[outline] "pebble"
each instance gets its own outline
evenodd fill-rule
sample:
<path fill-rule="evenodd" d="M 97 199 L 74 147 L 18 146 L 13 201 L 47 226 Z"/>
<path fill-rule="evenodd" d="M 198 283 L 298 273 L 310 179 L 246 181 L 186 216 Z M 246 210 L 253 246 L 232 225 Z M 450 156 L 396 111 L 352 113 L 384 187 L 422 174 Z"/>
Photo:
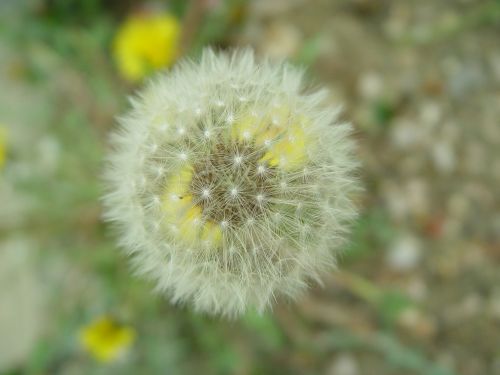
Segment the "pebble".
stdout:
<path fill-rule="evenodd" d="M 436 323 L 431 319 L 416 308 L 406 308 L 400 315 L 398 319 L 398 324 L 403 327 L 411 331 L 415 335 L 422 338 L 427 338 L 433 336 L 436 332 Z"/>
<path fill-rule="evenodd" d="M 358 91 L 360 95 L 366 99 L 371 100 L 375 99 L 381 96 L 384 88 L 383 83 L 382 77 L 378 74 L 374 72 L 368 72 L 363 74 L 362 74 L 359 80 L 358 85 Z"/>
<path fill-rule="evenodd" d="M 430 125 L 431 127 L 437 125 L 440 121 L 442 117 L 442 111 L 440 106 L 437 102 L 433 101 L 429 101 L 421 105 L 420 111 L 419 115 L 422 122 L 426 125 Z"/>
<path fill-rule="evenodd" d="M 443 174 L 448 174 L 454 171 L 456 165 L 456 161 L 455 154 L 450 144 L 447 141 L 441 140 L 433 144 L 431 154 L 434 165 L 437 170 L 438 171 Z"/>
<path fill-rule="evenodd" d="M 391 132 L 391 141 L 395 148 L 403 150 L 407 150 L 409 148 L 421 143 L 424 138 L 424 135 L 421 127 L 419 127 L 414 120 L 406 119 L 399 119 L 394 121 L 394 126 Z"/>
<path fill-rule="evenodd" d="M 263 40 L 259 48 L 262 54 L 272 59 L 278 59 L 289 58 L 297 54 L 302 44 L 303 37 L 300 31 L 294 26 L 288 23 L 278 21 L 273 23 L 264 31 Z"/>
<path fill-rule="evenodd" d="M 388 266 L 397 271 L 407 271 L 416 267 L 421 259 L 421 246 L 417 238 L 411 235 L 404 235 L 396 240 L 390 247 L 386 259 Z"/>
<path fill-rule="evenodd" d="M 416 301 L 423 302 L 428 294 L 428 288 L 424 281 L 418 277 L 410 279 L 404 289 L 406 293 L 411 299 Z"/>
<path fill-rule="evenodd" d="M 428 215 L 430 210 L 430 204 L 429 200 L 431 196 L 429 183 L 423 178 L 419 178 L 415 177 L 409 181 L 405 187 L 405 195 L 411 214 L 416 217 L 423 217 Z"/>
<path fill-rule="evenodd" d="M 360 374 L 359 366 L 355 358 L 350 354 L 346 353 L 342 353 L 337 356 L 331 364 L 326 372 L 327 375 L 356 375 Z"/>

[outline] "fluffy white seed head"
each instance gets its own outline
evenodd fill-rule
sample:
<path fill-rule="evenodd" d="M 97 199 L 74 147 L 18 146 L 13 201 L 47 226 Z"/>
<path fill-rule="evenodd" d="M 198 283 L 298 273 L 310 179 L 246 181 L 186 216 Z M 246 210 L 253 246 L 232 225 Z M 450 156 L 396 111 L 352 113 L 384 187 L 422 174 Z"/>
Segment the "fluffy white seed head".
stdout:
<path fill-rule="evenodd" d="M 322 271 L 334 265 L 336 253 L 356 212 L 350 197 L 358 185 L 352 175 L 356 164 L 352 156 L 353 143 L 348 139 L 350 125 L 336 123 L 336 110 L 326 105 L 324 91 L 304 94 L 301 71 L 286 64 L 256 63 L 252 52 L 247 50 L 221 55 L 206 49 L 199 63 L 185 61 L 171 72 L 156 79 L 132 101 L 133 109 L 120 120 L 120 126 L 112 136 L 113 149 L 107 168 L 108 193 L 105 200 L 107 218 L 118 224 L 122 246 L 132 255 L 138 270 L 156 280 L 158 287 L 174 301 L 192 303 L 197 310 L 236 317 L 251 306 L 263 311 L 279 294 L 295 298 Z"/>

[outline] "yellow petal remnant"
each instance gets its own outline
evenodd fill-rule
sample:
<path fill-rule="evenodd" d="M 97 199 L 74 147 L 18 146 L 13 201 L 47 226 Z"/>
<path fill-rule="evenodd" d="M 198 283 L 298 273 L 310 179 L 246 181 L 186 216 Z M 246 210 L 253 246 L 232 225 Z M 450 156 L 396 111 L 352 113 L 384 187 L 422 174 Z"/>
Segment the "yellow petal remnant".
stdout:
<path fill-rule="evenodd" d="M 129 349 L 133 342 L 135 337 L 135 332 L 132 328 L 120 325 L 108 316 L 103 316 L 82 329 L 80 333 L 80 341 L 83 347 L 98 361 L 108 363 L 117 359 Z"/>
<path fill-rule="evenodd" d="M 238 141 L 243 142 L 247 142 L 252 141 L 256 134 L 263 131 L 265 129 L 265 125 L 263 121 L 253 114 L 248 114 L 235 122 L 232 128 L 231 134 L 232 138 Z"/>
<path fill-rule="evenodd" d="M 153 71 L 165 67 L 171 66 L 177 57 L 180 32 L 180 25 L 178 20 L 173 16 L 169 14 L 161 14 L 147 13 L 143 14 L 132 15 L 124 22 L 119 29 L 115 37 L 113 45 L 113 54 L 120 72 L 125 79 L 135 82 L 142 79 Z"/>
<path fill-rule="evenodd" d="M 193 199 L 189 192 L 189 187 L 192 176 L 192 171 L 189 166 L 184 168 L 176 175 L 171 177 L 167 184 L 168 188 L 163 195 L 163 209 L 167 216 L 167 222 L 175 227 L 178 237 L 188 243 L 195 241 L 198 230 L 197 225 L 199 225 L 201 218 L 201 208 L 193 204 Z"/>
<path fill-rule="evenodd" d="M 203 220 L 202 212 L 202 208 L 193 201 L 193 197 L 190 192 L 190 187 L 193 171 L 189 165 L 180 170 L 180 172 L 169 179 L 166 185 L 169 188 L 163 193 L 162 204 L 163 210 L 167 216 L 166 220 L 172 227 L 178 239 L 187 244 L 191 245 L 201 241 L 213 246 L 219 245 L 222 239 L 222 235 L 220 227 L 212 222 Z"/>
<path fill-rule="evenodd" d="M 215 224 L 211 221 L 207 221 L 204 225 L 201 232 L 201 239 L 208 244 L 210 244 L 217 245 L 221 243 L 222 239 L 222 231 L 219 225 Z"/>
<path fill-rule="evenodd" d="M 0 170 L 4 166 L 6 158 L 6 132 L 2 126 L 0 124 Z"/>
<path fill-rule="evenodd" d="M 306 147 L 308 143 L 302 125 L 302 121 L 294 117 L 290 109 L 283 106 L 277 106 L 266 121 L 271 124 L 269 130 L 261 135 L 257 140 L 258 144 L 268 145 L 268 150 L 261 160 L 268 162 L 271 167 L 278 167 L 284 170 L 293 170 L 301 167 L 306 161 Z"/>
<path fill-rule="evenodd" d="M 299 168 L 306 162 L 308 141 L 302 125 L 305 120 L 300 121 L 291 117 L 290 110 L 282 107 L 275 109 L 271 114 L 260 118 L 251 114 L 243 117 L 234 123 L 232 130 L 232 138 L 238 141 L 245 142 L 255 142 L 256 145 L 266 147 L 268 151 L 262 156 L 262 161 L 266 162 L 273 167 L 278 167 L 287 171 Z"/>
<path fill-rule="evenodd" d="M 304 131 L 299 125 L 292 125 L 285 134 L 269 147 L 269 149 L 263 157 L 262 161 L 267 161 L 272 166 L 278 166 L 285 170 L 292 170 L 303 165 L 306 160 L 306 143 Z"/>

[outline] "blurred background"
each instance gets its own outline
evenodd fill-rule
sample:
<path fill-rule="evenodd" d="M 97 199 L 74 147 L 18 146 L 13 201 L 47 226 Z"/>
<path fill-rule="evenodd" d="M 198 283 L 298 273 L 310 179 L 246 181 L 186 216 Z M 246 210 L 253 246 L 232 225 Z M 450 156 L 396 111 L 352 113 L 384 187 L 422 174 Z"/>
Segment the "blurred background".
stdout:
<path fill-rule="evenodd" d="M 64 0 L 0 0 L 0 375 L 37 374 L 303 374 L 352 375 L 376 374 L 491 375 L 500 373 L 500 0 L 204 0 L 200 1 Z M 279 302 L 273 312 L 261 316 L 253 312 L 234 322 L 209 318 L 175 306 L 152 292 L 153 285 L 134 276 L 101 217 L 101 174 L 109 130 L 115 125 L 115 116 L 128 109 L 127 97 L 156 71 L 172 67 L 183 56 L 196 57 L 207 44 L 223 49 L 251 45 L 259 56 L 282 59 L 306 68 L 312 82 L 329 87 L 332 105 L 343 105 L 343 119 L 354 123 L 365 193 L 359 201 L 361 214 L 340 262 L 340 271 L 325 275 L 323 287 L 317 286 L 295 304 Z"/>

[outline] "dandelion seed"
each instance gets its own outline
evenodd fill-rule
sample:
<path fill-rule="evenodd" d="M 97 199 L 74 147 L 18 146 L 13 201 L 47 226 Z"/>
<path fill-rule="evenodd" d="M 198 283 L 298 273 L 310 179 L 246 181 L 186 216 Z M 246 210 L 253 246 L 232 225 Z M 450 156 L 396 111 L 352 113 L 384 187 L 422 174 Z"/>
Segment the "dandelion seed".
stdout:
<path fill-rule="evenodd" d="M 210 197 L 210 190 L 205 188 L 205 189 L 202 190 L 202 197 L 205 198 L 205 199 Z"/>
<path fill-rule="evenodd" d="M 115 138 L 115 151 L 107 171 L 109 194 L 105 197 L 106 217 L 119 226 L 125 247 L 132 252 L 140 271 L 156 278 L 161 289 L 175 303 L 190 303 L 198 311 L 236 317 L 251 307 L 264 311 L 280 294 L 296 298 L 310 281 L 318 279 L 320 273 L 332 268 L 350 222 L 356 213 L 350 198 L 359 185 L 352 175 L 357 163 L 352 157 L 353 143 L 349 138 L 350 126 L 336 123 L 336 111 L 318 96 L 302 92 L 302 71 L 285 64 L 257 64 L 251 51 L 218 54 L 206 49 L 198 64 L 184 64 L 145 89 L 138 100 L 141 104 L 122 122 Z M 153 116 L 165 116 L 165 108 L 202 108 L 205 110 L 196 117 L 191 112 L 170 110 L 168 121 L 176 126 L 177 138 L 168 132 L 159 133 L 149 119 Z M 122 189 L 130 175 L 133 181 L 145 181 L 140 189 Z M 221 81 L 219 72 L 224 72 L 228 80 Z M 155 152 L 148 146 L 159 145 Z M 238 81 L 238 91 L 231 85 Z M 136 160 L 144 160 L 138 167 Z M 154 224 L 161 225 L 155 232 Z M 150 205 L 152 198 L 158 204 Z"/>
<path fill-rule="evenodd" d="M 156 173 L 157 177 L 159 177 L 163 176 L 164 172 L 165 172 L 165 168 L 161 166 L 160 166 L 156 168 Z"/>
<path fill-rule="evenodd" d="M 242 161 L 243 161 L 243 157 L 239 155 L 236 155 L 234 158 L 234 164 L 237 165 L 241 165 Z"/>
<path fill-rule="evenodd" d="M 238 189 L 233 187 L 230 191 L 230 194 L 232 198 L 236 198 L 238 195 Z"/>

